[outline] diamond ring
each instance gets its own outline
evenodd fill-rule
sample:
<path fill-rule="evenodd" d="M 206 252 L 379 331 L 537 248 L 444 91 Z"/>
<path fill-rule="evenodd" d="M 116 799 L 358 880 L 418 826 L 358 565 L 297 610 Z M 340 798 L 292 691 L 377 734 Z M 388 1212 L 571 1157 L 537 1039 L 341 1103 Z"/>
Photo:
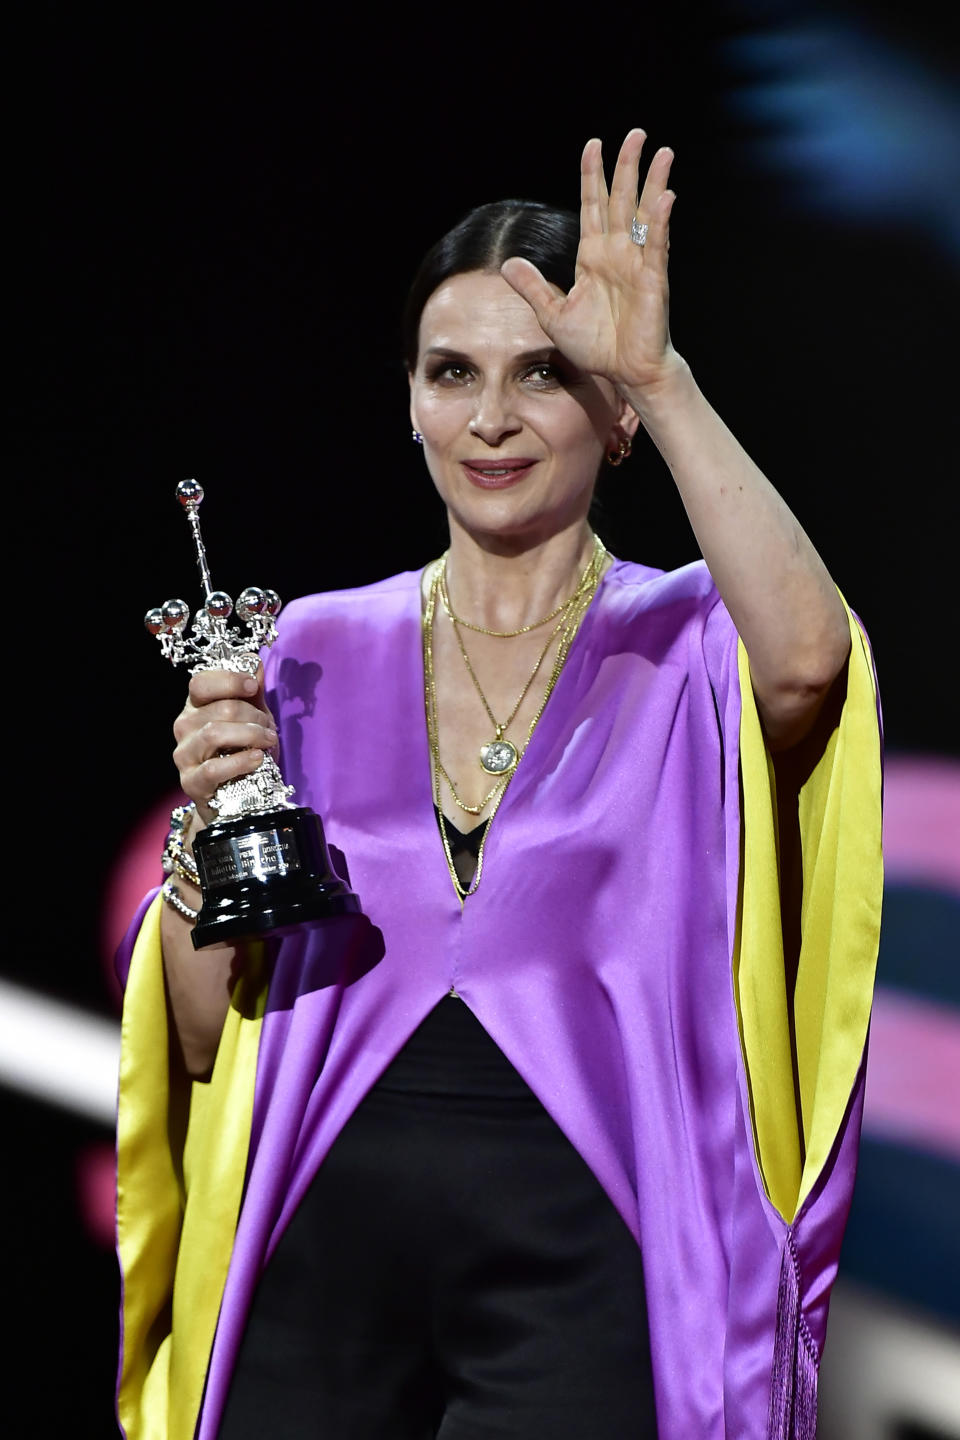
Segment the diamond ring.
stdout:
<path fill-rule="evenodd" d="M 641 248 L 645 246 L 649 227 L 647 223 L 640 223 L 635 217 L 632 222 L 631 233 L 631 240 Z"/>

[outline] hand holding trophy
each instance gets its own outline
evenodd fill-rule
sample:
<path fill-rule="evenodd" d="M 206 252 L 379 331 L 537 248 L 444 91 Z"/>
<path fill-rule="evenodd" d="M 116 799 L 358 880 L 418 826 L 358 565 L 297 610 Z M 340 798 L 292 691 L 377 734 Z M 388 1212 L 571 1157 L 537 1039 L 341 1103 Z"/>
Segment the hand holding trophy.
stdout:
<path fill-rule="evenodd" d="M 203 899 L 192 936 L 195 949 L 224 940 L 289 930 L 331 915 L 360 911 L 359 899 L 333 871 L 319 816 L 311 809 L 292 803 L 293 787 L 286 785 L 276 761 L 268 754 L 254 773 L 223 784 L 209 802 L 218 817 L 195 837 L 193 847 Z M 146 613 L 145 628 L 159 639 L 163 653 L 174 664 L 186 664 L 191 673 L 216 669 L 256 675 L 260 649 L 276 640 L 275 618 L 282 604 L 276 592 L 249 586 L 237 599 L 236 614 L 246 630 L 228 624 L 235 607 L 229 595 L 213 589 L 197 513 L 205 492 L 194 479 L 179 483 L 176 494 L 190 521 L 205 597 L 187 634 L 190 608 L 182 599 L 172 599 Z"/>

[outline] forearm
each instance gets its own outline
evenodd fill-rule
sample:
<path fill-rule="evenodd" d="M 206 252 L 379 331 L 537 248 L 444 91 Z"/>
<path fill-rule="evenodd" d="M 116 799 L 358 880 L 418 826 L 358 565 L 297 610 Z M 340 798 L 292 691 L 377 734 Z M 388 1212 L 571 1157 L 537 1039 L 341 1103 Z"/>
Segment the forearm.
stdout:
<path fill-rule="evenodd" d="M 225 670 L 208 670 L 195 673 L 190 682 L 188 700 L 173 726 L 177 744 L 174 755 L 184 794 L 192 798 L 187 829 L 168 839 L 167 855 L 175 870 L 172 880 L 185 904 L 196 912 L 201 903 L 200 890 L 190 879 L 191 839 L 204 824 L 202 816 L 211 817 L 210 799 L 220 786 L 255 771 L 277 741 L 276 729 L 262 694 L 262 670 L 256 678 Z M 243 956 L 242 947 L 217 944 L 195 951 L 191 942 L 192 923 L 167 902 L 162 915 L 161 934 L 169 1009 L 188 1074 L 198 1079 L 210 1074 Z M 187 855 L 179 854 L 178 845 L 182 845 Z"/>
<path fill-rule="evenodd" d="M 844 608 L 824 564 L 792 512 L 699 391 L 688 366 L 680 358 L 656 394 L 626 395 L 670 469 L 705 560 L 747 650 L 755 692 L 768 735 L 775 743 L 792 744 L 811 725 L 824 696 L 843 666 L 849 650 L 849 629 Z"/>
<path fill-rule="evenodd" d="M 192 943 L 193 923 L 169 903 L 164 903 L 161 919 L 161 940 L 170 1020 L 176 1034 L 187 1074 L 196 1079 L 206 1078 L 212 1069 L 240 960 L 238 947 L 226 944 L 212 945 L 197 952 Z M 185 904 L 196 911 L 201 905 L 200 889 L 179 874 L 175 880 L 177 891 Z M 194 816 L 193 826 L 200 824 Z"/>

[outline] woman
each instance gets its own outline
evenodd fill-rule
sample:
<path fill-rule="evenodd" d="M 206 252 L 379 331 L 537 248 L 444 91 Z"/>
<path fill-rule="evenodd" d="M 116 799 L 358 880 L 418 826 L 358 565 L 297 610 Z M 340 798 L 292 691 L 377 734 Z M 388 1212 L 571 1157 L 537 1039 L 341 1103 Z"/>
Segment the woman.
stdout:
<path fill-rule="evenodd" d="M 511 203 L 478 210 L 427 255 L 407 307 L 411 422 L 449 516 L 450 550 L 424 572 L 290 606 L 263 685 L 221 672 L 196 676 L 175 730 L 181 782 L 203 824 L 217 786 L 255 768 L 280 739 L 297 798 L 320 811 L 365 909 L 261 951 L 222 946 L 195 955 L 188 934 L 195 892 L 139 916 L 128 987 L 120 1118 L 119 1230 L 127 1293 L 120 1415 L 129 1435 L 322 1435 L 358 1437 L 810 1435 L 815 1424 L 816 1371 L 853 1173 L 879 904 L 879 755 L 871 674 L 863 640 L 798 522 L 704 400 L 668 335 L 669 150 L 656 153 L 637 201 L 641 131 L 629 134 L 607 195 L 598 141 L 583 151 L 580 234 L 558 213 Z M 669 464 L 706 562 L 669 575 L 611 559 L 589 531 L 588 512 L 600 464 L 623 459 L 641 422 Z M 166 1000 L 176 1043 L 167 1073 Z"/>

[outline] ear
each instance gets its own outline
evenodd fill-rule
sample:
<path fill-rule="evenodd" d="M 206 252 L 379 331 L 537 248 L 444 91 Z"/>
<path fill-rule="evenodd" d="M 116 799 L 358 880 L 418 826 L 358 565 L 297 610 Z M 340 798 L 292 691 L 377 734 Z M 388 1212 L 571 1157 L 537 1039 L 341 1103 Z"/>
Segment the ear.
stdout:
<path fill-rule="evenodd" d="M 410 419 L 413 430 L 417 431 L 420 429 L 415 412 L 414 403 L 414 372 L 408 369 L 407 373 L 410 392 Z"/>
<path fill-rule="evenodd" d="M 629 456 L 632 446 L 632 441 L 639 424 L 639 417 L 630 404 L 618 398 L 618 402 L 615 408 L 615 418 L 611 428 L 605 449 L 607 463 L 616 468 Z"/>
<path fill-rule="evenodd" d="M 619 407 L 616 422 L 614 429 L 617 442 L 622 437 L 632 439 L 636 433 L 640 422 L 639 415 L 627 401 L 619 398 Z"/>

